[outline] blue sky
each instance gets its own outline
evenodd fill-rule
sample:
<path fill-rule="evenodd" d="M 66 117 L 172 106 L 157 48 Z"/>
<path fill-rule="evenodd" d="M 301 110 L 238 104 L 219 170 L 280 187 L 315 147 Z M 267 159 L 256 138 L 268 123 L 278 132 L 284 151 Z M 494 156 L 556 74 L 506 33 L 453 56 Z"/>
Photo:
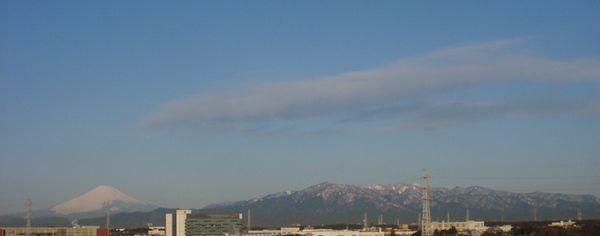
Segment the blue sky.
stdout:
<path fill-rule="evenodd" d="M 417 181 L 421 168 L 430 168 L 433 185 L 446 187 L 476 185 L 518 192 L 539 191 L 600 194 L 600 44 L 600 3 L 593 1 L 544 1 L 450 2 L 350 1 L 168 2 L 136 1 L 76 2 L 1 1 L 0 14 L 0 213 L 19 211 L 28 197 L 38 209 L 52 206 L 102 184 L 112 185 L 139 199 L 167 207 L 201 207 L 207 204 L 257 197 L 268 193 L 301 188 L 324 181 L 362 185 Z"/>

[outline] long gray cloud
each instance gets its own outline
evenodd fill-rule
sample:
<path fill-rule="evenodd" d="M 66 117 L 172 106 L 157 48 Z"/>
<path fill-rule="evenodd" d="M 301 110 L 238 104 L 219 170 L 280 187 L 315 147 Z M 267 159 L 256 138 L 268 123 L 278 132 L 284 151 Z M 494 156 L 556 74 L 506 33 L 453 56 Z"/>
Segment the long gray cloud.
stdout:
<path fill-rule="evenodd" d="M 538 81 L 544 83 L 570 83 L 580 81 L 600 82 L 600 62 L 596 59 L 555 59 L 519 52 L 520 43 L 513 40 L 504 40 L 470 45 L 456 46 L 433 51 L 422 55 L 404 59 L 368 70 L 348 72 L 314 79 L 278 82 L 257 85 L 251 88 L 201 94 L 165 103 L 154 113 L 147 116 L 141 121 L 140 126 L 146 129 L 167 129 L 179 127 L 190 127 L 202 129 L 216 129 L 234 131 L 253 129 L 255 125 L 282 120 L 294 120 L 343 114 L 362 114 L 377 107 L 390 106 L 399 102 L 433 95 L 498 81 Z M 422 109 L 423 116 L 428 109 Z"/>
<path fill-rule="evenodd" d="M 365 122 L 376 120 L 402 118 L 407 119 L 404 124 L 385 128 L 389 130 L 426 129 L 432 129 L 473 122 L 510 117 L 538 115 L 539 116 L 558 116 L 565 115 L 596 116 L 600 115 L 600 100 L 584 101 L 567 99 L 558 101 L 554 100 L 543 101 L 519 100 L 512 99 L 509 101 L 493 102 L 485 101 L 449 101 L 422 103 L 414 103 L 380 108 L 360 113 L 354 116 L 342 119 L 341 122 Z"/>

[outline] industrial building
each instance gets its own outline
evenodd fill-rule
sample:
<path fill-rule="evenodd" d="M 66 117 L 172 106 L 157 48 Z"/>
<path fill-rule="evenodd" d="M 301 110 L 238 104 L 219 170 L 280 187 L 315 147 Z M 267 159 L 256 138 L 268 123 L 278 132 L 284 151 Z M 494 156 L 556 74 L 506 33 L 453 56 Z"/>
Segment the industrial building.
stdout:
<path fill-rule="evenodd" d="M 195 236 L 218 235 L 237 235 L 241 234 L 244 227 L 242 224 L 242 214 L 226 215 L 208 215 L 199 214 L 195 215 L 189 215 L 186 220 L 185 229 L 185 236 Z"/>
<path fill-rule="evenodd" d="M 1 235 L 6 236 L 23 236 L 28 235 L 28 228 L 31 236 L 108 236 L 108 230 L 105 228 L 100 228 L 97 226 L 84 226 L 82 227 L 28 227 L 4 227 L 0 228 Z"/>
<path fill-rule="evenodd" d="M 165 214 L 165 236 L 198 236 L 221 235 L 240 235 L 244 229 L 242 222 L 242 214 L 230 214 L 226 215 L 206 214 L 192 214 L 192 210 L 177 210 L 175 214 L 175 218 L 173 221 L 173 214 Z M 172 225 L 174 221 L 176 225 Z"/>

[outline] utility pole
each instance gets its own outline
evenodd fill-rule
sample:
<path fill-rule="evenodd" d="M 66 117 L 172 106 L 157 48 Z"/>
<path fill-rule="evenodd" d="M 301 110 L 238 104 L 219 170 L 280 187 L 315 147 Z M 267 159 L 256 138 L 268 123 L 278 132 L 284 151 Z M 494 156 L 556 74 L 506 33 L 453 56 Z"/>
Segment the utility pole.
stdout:
<path fill-rule="evenodd" d="M 577 216 L 577 220 L 581 221 L 582 219 L 583 221 L 583 215 L 581 209 L 578 209 Z"/>
<path fill-rule="evenodd" d="M 364 212 L 363 221 L 363 230 L 367 230 L 368 228 L 368 223 L 367 212 Z"/>
<path fill-rule="evenodd" d="M 107 211 L 106 225 L 107 231 L 107 236 L 110 236 L 110 209 L 108 210 Z"/>
<path fill-rule="evenodd" d="M 26 218 L 27 216 L 26 227 L 26 236 L 31 236 L 32 219 L 31 208 L 32 204 L 31 199 L 28 199 L 26 204 L 27 208 L 27 213 Z"/>
<path fill-rule="evenodd" d="M 428 174 L 426 169 L 423 169 L 422 179 L 424 180 L 422 204 L 423 206 L 422 227 L 421 236 L 432 236 L 431 226 L 430 201 L 429 192 L 430 188 L 429 183 L 430 175 Z"/>
<path fill-rule="evenodd" d="M 251 211 L 252 210 L 248 209 L 247 214 L 247 228 L 249 232 L 251 229 Z"/>

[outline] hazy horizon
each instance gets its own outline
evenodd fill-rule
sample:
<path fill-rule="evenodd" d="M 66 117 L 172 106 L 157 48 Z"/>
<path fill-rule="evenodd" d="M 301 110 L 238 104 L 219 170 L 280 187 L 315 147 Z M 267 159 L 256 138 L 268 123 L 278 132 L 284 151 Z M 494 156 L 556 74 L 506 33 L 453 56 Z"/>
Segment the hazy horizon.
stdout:
<path fill-rule="evenodd" d="M 542 191 L 600 196 L 600 27 L 600 2 L 595 1 L 412 2 L 307 1 L 297 2 L 187 2 L 131 1 L 75 2 L 1 1 L 0 14 L 0 214 L 22 211 L 26 199 L 32 198 L 35 209 L 46 209 L 101 185 L 111 185 L 140 200 L 166 207 L 200 207 L 215 203 L 247 199 L 285 190 L 297 190 L 323 181 L 364 186 L 373 184 L 418 183 L 422 167 L 429 169 L 434 187 L 477 186 L 516 192 Z"/>

